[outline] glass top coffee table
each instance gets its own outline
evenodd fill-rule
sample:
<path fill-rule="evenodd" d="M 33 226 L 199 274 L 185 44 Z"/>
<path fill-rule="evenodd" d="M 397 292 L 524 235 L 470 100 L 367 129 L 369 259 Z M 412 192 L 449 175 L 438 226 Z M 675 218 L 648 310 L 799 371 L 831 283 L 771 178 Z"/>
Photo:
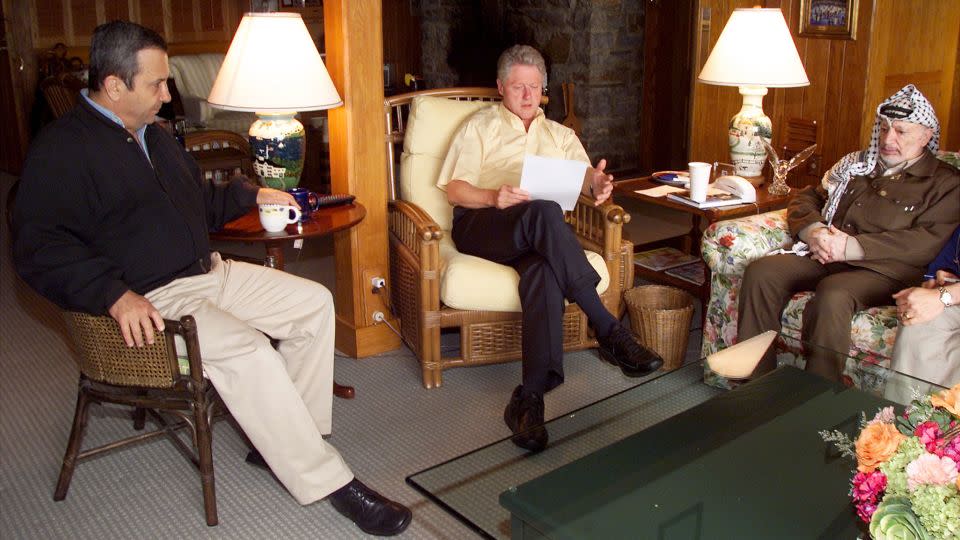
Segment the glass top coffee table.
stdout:
<path fill-rule="evenodd" d="M 821 441 L 817 431 L 837 429 L 856 434 L 861 411 L 870 414 L 891 401 L 907 404 L 914 390 L 923 393 L 939 390 L 938 386 L 840 355 L 854 369 L 864 370 L 852 379 L 868 388 L 848 388 L 786 365 L 761 378 L 729 390 L 705 384 L 703 361 L 683 366 L 548 422 L 550 446 L 539 454 L 528 454 L 506 438 L 407 477 L 409 484 L 482 535 L 491 538 L 617 538 L 856 537 L 858 525 L 847 496 L 852 465 Z M 780 335 L 775 347 L 794 353 L 779 355 L 780 360 L 792 364 L 813 346 Z"/>

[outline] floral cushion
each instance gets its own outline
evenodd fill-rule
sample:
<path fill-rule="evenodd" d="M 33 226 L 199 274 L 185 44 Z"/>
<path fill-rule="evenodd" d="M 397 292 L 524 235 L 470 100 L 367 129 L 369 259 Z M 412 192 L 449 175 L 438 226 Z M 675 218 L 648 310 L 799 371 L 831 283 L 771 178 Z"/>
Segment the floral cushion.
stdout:
<path fill-rule="evenodd" d="M 706 356 L 736 343 L 737 331 L 738 296 L 743 274 L 748 264 L 775 249 L 791 245 L 792 241 L 787 230 L 786 209 L 748 217 L 718 222 L 708 227 L 703 236 L 702 247 L 703 258 L 711 271 L 711 290 L 703 332 L 702 355 Z M 897 329 L 896 308 L 892 306 L 882 306 L 858 312 L 851 322 L 851 346 L 848 353 L 851 357 L 888 366 Z M 783 311 L 781 322 L 783 333 L 796 339 L 800 338 L 803 308 L 812 296 L 813 292 L 802 292 L 793 297 Z"/>

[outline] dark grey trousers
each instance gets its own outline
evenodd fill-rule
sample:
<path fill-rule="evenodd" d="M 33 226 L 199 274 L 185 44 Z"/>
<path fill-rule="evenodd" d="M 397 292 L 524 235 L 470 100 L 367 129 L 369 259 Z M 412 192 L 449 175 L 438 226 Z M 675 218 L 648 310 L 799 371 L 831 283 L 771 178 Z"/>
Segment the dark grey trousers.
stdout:
<path fill-rule="evenodd" d="M 562 322 L 565 298 L 570 299 L 585 287 L 595 288 L 601 279 L 588 261 L 572 229 L 565 223 L 562 210 L 556 202 L 537 200 L 503 209 L 491 208 L 476 209 L 454 208 L 452 238 L 459 252 L 513 267 L 520 276 L 519 288 L 522 310 L 522 383 L 527 392 L 546 393 L 563 382 L 563 335 Z"/>

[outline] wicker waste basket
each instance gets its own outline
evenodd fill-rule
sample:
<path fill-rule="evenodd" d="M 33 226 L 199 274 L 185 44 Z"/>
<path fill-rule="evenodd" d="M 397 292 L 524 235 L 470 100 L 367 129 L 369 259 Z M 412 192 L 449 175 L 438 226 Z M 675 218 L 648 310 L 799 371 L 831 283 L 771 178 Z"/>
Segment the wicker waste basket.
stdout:
<path fill-rule="evenodd" d="M 655 285 L 646 285 L 632 288 L 623 294 L 630 316 L 632 328 L 642 344 L 655 351 L 664 359 L 664 370 L 672 370 L 682 366 L 688 343 L 690 325 L 694 309 L 692 296 L 687 293 L 674 287 Z"/>

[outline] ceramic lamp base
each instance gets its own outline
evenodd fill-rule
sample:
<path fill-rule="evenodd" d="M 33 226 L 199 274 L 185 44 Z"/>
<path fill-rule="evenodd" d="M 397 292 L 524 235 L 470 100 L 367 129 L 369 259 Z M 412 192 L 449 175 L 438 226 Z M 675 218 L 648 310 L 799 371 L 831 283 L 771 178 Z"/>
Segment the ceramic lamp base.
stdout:
<path fill-rule="evenodd" d="M 762 97 L 768 93 L 766 87 L 748 86 L 742 86 L 738 89 L 743 97 L 742 109 L 730 120 L 728 131 L 728 138 L 731 154 L 731 160 L 735 167 L 736 174 L 745 178 L 756 177 L 761 177 L 762 170 L 767 159 L 766 152 L 760 138 L 770 143 L 772 139 L 772 123 L 762 110 Z"/>
<path fill-rule="evenodd" d="M 254 161 L 254 168 L 261 184 L 266 187 L 283 190 L 295 187 L 299 184 L 304 162 L 305 132 L 303 125 L 294 117 L 295 113 L 284 114 L 262 113 L 257 112 L 258 118 L 249 128 L 249 139 Z"/>

